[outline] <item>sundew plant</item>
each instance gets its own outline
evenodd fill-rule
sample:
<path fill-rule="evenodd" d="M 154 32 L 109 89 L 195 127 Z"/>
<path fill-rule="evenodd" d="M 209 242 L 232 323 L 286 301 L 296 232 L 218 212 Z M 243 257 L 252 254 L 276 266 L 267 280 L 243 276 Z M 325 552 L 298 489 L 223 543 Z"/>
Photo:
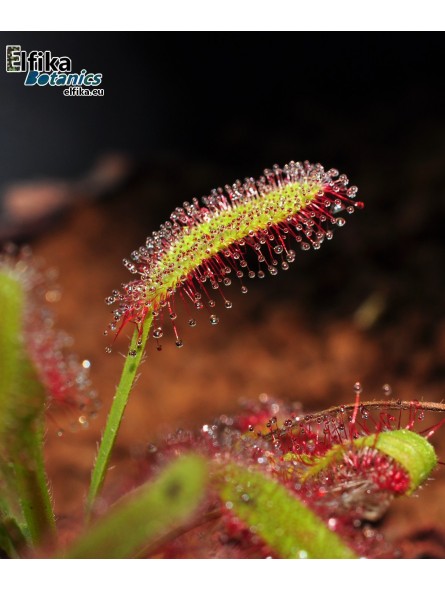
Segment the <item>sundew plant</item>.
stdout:
<path fill-rule="evenodd" d="M 191 328 L 203 314 L 213 326 L 219 323 L 220 310 L 231 308 L 230 287 L 233 282 L 246 294 L 249 280 L 288 270 L 296 257 L 294 248 L 317 249 L 345 224 L 345 216 L 363 207 L 346 175 L 306 162 L 290 162 L 287 166 L 264 170 L 264 176 L 213 190 L 201 203 L 196 198 L 176 208 L 169 219 L 123 262 L 134 278 L 106 298 L 114 318 L 105 331 L 108 354 L 120 333 L 132 331 L 131 341 L 92 471 L 81 534 L 67 544 L 60 539 L 43 458 L 45 411 L 53 404 L 62 404 L 68 409 L 82 409 L 81 421 L 97 410 L 97 396 L 88 379 L 88 368 L 69 354 L 69 339 L 56 329 L 45 304 L 55 293 L 48 273 L 41 269 L 27 249 L 6 249 L 0 257 L 0 484 L 0 549 L 6 557 L 124 558 L 129 557 L 345 558 L 398 556 L 397 549 L 385 542 L 374 523 L 379 520 L 397 496 L 410 495 L 422 486 L 439 463 L 431 439 L 443 421 L 419 429 L 426 413 L 443 412 L 443 404 L 389 399 L 363 402 L 361 387 L 357 382 L 352 403 L 305 415 L 298 406 L 263 397 L 233 417 L 222 416 L 195 433 L 181 431 L 162 442 L 141 464 L 142 481 L 116 500 L 107 501 L 104 483 L 125 408 L 150 339 L 160 350 L 166 323 L 171 323 L 177 348 L 184 346 L 176 318 L 185 309 Z"/>

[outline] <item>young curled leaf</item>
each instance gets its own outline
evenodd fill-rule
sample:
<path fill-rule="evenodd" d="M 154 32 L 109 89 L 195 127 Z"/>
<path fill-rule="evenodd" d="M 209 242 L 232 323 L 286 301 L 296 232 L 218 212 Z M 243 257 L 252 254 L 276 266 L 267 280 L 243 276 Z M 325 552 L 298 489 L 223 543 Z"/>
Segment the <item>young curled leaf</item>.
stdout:
<path fill-rule="evenodd" d="M 415 432 L 407 429 L 402 429 L 395 431 L 386 431 L 373 436 L 369 436 L 358 440 L 354 443 L 358 447 L 364 447 L 373 448 L 395 460 L 406 472 L 409 477 L 409 484 L 405 494 L 412 494 L 418 487 L 422 485 L 429 476 L 437 464 L 437 457 L 434 448 L 425 437 L 423 437 Z"/>

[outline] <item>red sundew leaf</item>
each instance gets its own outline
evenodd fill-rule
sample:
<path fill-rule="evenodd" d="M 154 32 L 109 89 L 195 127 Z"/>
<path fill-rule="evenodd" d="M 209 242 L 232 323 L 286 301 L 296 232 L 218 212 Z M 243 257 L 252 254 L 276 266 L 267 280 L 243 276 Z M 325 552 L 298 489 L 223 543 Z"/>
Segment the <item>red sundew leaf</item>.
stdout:
<path fill-rule="evenodd" d="M 139 278 L 124 285 L 121 291 L 116 290 L 105 300 L 108 305 L 118 304 L 108 329 L 118 334 L 127 323 L 135 323 L 142 335 L 142 325 L 149 314 L 153 317 L 152 336 L 158 341 L 163 335 L 162 321 L 165 315 L 172 321 L 178 348 L 183 346 L 176 325 L 175 297 L 178 296 L 198 311 L 207 306 L 210 311 L 216 304 L 212 292 L 222 299 L 226 308 L 231 308 L 232 304 L 225 296 L 224 289 L 231 284 L 233 276 L 240 281 L 242 293 L 246 293 L 245 278 L 264 277 L 266 272 L 276 276 L 278 267 L 287 270 L 296 257 L 291 242 L 296 242 L 303 250 L 318 249 L 325 239 L 331 239 L 333 234 L 331 226 L 343 226 L 345 221 L 340 212 L 353 213 L 354 209 L 363 207 L 362 202 L 354 202 L 358 187 L 347 188 L 348 178 L 333 169 L 327 171 L 319 164 L 291 162 L 282 168 L 276 165 L 257 181 L 251 178 L 213 191 L 199 203 L 196 198 L 172 212 L 171 220 L 164 224 L 146 240 L 146 244 L 131 254 L 131 260 L 124 259 L 125 267 Z M 216 325 L 219 321 L 217 316 L 211 312 L 210 323 Z M 190 317 L 189 326 L 195 326 L 196 320 Z M 257 258 L 254 266 L 249 260 Z"/>
<path fill-rule="evenodd" d="M 444 412 L 444 405 L 429 403 L 390 401 L 359 402 L 312 414 L 294 413 L 286 420 L 286 406 L 276 401 L 247 410 L 248 424 L 265 424 L 267 429 L 256 427 L 245 432 L 237 430 L 245 428 L 246 422 L 243 416 L 214 422 L 210 430 L 206 428 L 205 437 L 210 439 L 218 462 L 232 462 L 259 470 L 286 488 L 326 524 L 330 525 L 359 555 L 376 556 L 389 551 L 382 543 L 377 532 L 367 529 L 365 537 L 360 538 L 361 526 L 364 520 L 375 521 L 383 515 L 395 497 L 410 494 L 425 482 L 437 464 L 434 449 L 427 439 L 415 431 L 423 417 L 423 407 Z M 264 417 L 267 407 L 281 418 L 269 415 L 269 420 L 265 423 Z M 378 422 L 371 416 L 374 408 L 378 414 Z M 410 428 L 398 429 L 399 423 L 405 426 Z M 391 409 L 397 410 L 396 416 L 390 413 Z"/>
<path fill-rule="evenodd" d="M 57 300 L 60 296 L 50 277 L 50 272 L 45 272 L 33 258 L 30 250 L 25 248 L 19 251 L 12 247 L 8 251 L 0 252 L 0 275 L 14 281 L 22 292 L 23 308 L 21 315 L 21 325 L 18 330 L 17 337 L 32 365 L 38 379 L 47 393 L 47 402 L 55 402 L 71 408 L 82 408 L 91 403 L 96 404 L 89 377 L 89 362 L 86 360 L 81 364 L 75 356 L 68 351 L 72 341 L 66 334 L 55 329 L 52 315 L 48 308 L 48 302 Z"/>
<path fill-rule="evenodd" d="M 206 497 L 195 521 L 187 528 L 171 533 L 158 548 L 161 557 L 193 558 L 289 556 L 293 551 L 311 554 L 303 541 L 306 528 L 304 516 L 296 525 L 292 520 L 294 537 L 281 527 L 281 518 L 286 519 L 287 512 L 279 500 L 272 518 L 267 494 L 276 491 L 280 498 L 291 499 L 290 504 L 304 507 L 298 514 L 311 515 L 307 537 L 312 538 L 312 525 L 322 531 L 330 530 L 349 550 L 359 556 L 374 557 L 395 557 L 398 553 L 368 521 L 380 518 L 396 496 L 410 494 L 413 484 L 419 487 L 434 467 L 434 451 L 427 439 L 416 431 L 423 422 L 423 412 L 429 410 L 445 411 L 445 406 L 436 403 L 392 401 L 357 402 L 305 415 L 299 405 L 285 404 L 262 395 L 260 404 L 250 403 L 241 415 L 232 417 L 224 415 L 204 425 L 199 433 L 180 430 L 150 448 L 140 474 L 142 481 L 178 455 L 196 452 L 208 459 L 212 476 Z M 267 532 L 264 537 L 256 527 L 260 521 Z M 253 478 L 252 496 L 244 485 Z M 283 535 L 288 536 L 282 547 L 278 538 Z M 261 481 L 257 488 L 257 474 Z M 399 422 L 404 429 L 398 430 Z"/>

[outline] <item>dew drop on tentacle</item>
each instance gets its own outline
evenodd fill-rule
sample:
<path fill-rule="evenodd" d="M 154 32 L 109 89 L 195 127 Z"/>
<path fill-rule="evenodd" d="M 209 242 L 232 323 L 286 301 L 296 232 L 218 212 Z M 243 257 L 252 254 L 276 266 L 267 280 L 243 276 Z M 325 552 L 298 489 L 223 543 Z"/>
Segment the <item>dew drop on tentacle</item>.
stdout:
<path fill-rule="evenodd" d="M 357 381 L 354 385 L 353 390 L 355 394 L 362 394 L 363 390 L 361 383 Z"/>
<path fill-rule="evenodd" d="M 286 256 L 287 262 L 289 263 L 293 263 L 295 260 L 296 255 L 295 251 L 291 250 L 289 250 Z"/>
<path fill-rule="evenodd" d="M 353 198 L 355 197 L 358 191 L 358 189 L 356 186 L 352 186 L 348 188 L 346 192 L 347 196 L 352 199 Z"/>

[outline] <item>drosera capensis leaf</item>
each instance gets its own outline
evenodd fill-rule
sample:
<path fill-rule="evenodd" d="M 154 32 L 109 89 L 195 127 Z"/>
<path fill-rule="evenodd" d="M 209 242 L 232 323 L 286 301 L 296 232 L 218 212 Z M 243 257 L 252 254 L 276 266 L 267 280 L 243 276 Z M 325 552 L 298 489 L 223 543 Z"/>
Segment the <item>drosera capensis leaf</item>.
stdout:
<path fill-rule="evenodd" d="M 0 308 L 2 316 L 0 332 L 0 450 L 3 445 L 3 440 L 15 425 L 14 406 L 17 393 L 17 383 L 20 377 L 23 358 L 20 339 L 22 324 L 22 312 L 24 303 L 23 292 L 19 282 L 5 273 L 0 273 Z"/>
<path fill-rule="evenodd" d="M 220 492 L 223 502 L 242 522 L 255 531 L 280 558 L 339 558 L 348 559 L 357 557 L 351 548 L 345 544 L 339 536 L 328 528 L 326 524 L 283 485 L 256 470 L 232 463 L 227 466 L 221 479 Z"/>
<path fill-rule="evenodd" d="M 20 281 L 6 269 L 0 268 L 0 307 L 2 315 L 0 330 L 0 452 L 3 461 L 0 467 L 0 483 L 2 487 L 2 512 L 5 517 L 14 518 L 20 526 L 23 534 L 31 544 L 37 544 L 55 529 L 55 521 L 48 488 L 43 457 L 43 414 L 45 406 L 45 393 L 27 353 L 23 330 L 25 299 L 24 288 Z"/>
<path fill-rule="evenodd" d="M 434 448 L 426 438 L 413 431 L 406 429 L 382 432 L 378 434 L 369 436 L 355 442 L 358 447 L 365 446 L 373 446 L 379 451 L 392 458 L 402 466 L 408 474 L 410 478 L 410 483 L 408 488 L 406 494 L 410 495 L 427 479 L 437 464 L 437 457 Z"/>
<path fill-rule="evenodd" d="M 91 389 L 88 371 L 89 364 L 80 363 L 70 350 L 72 341 L 69 336 L 55 327 L 54 314 L 49 303 L 57 300 L 60 294 L 59 288 L 55 282 L 55 271 L 44 267 L 39 259 L 35 259 L 30 249 L 25 247 L 19 249 L 10 244 L 0 251 L 0 277 L 4 294 L 14 286 L 20 293 L 6 303 L 1 295 L 2 330 L 9 335 L 13 333 L 8 327 L 15 318 L 13 309 L 8 308 L 21 300 L 14 338 L 20 349 L 10 347 L 6 350 L 2 349 L 1 364 L 12 371 L 15 365 L 11 361 L 10 357 L 18 352 L 29 361 L 36 375 L 31 375 L 23 370 L 23 360 L 20 361 L 21 369 L 19 377 L 23 379 L 28 377 L 28 387 L 19 389 L 19 395 L 28 402 L 22 405 L 22 412 L 27 411 L 29 416 L 41 411 L 42 401 L 28 394 L 29 384 L 33 382 L 39 382 L 46 398 L 47 409 L 54 403 L 73 410 L 82 408 L 86 414 L 96 402 L 96 395 Z"/>
<path fill-rule="evenodd" d="M 207 466 L 205 460 L 196 455 L 185 455 L 168 465 L 155 481 L 146 483 L 124 497 L 111 507 L 108 513 L 90 526 L 88 530 L 65 553 L 64 558 L 130 558 L 138 556 L 143 548 L 150 546 L 173 530 L 190 519 L 198 507 L 205 491 L 207 479 Z"/>
<path fill-rule="evenodd" d="M 363 207 L 363 203 L 355 200 L 358 190 L 356 186 L 348 187 L 349 178 L 335 169 L 324 170 L 323 165 L 292 161 L 283 167 L 276 165 L 256 181 L 250 178 L 214 190 L 200 202 L 195 198 L 174 210 L 169 220 L 147 238 L 145 244 L 131 253 L 131 260 L 124 259 L 124 265 L 136 278 L 113 292 L 105 301 L 110 306 L 118 305 L 113 311 L 113 318 L 104 334 L 114 333 L 116 337 L 127 324 L 136 326 L 128 352 L 128 356 L 115 395 L 93 472 L 87 503 L 87 514 L 90 513 L 104 480 L 111 452 L 148 338 L 152 336 L 160 350 L 159 340 L 163 337 L 162 320 L 167 315 L 172 323 L 177 348 L 184 346 L 176 324 L 175 298 L 181 299 L 198 311 L 206 307 L 213 308 L 216 304 L 210 291 L 221 297 L 227 310 L 233 305 L 226 297 L 222 288 L 230 285 L 233 279 L 240 281 L 242 294 L 248 291 L 243 282 L 245 278 L 264 277 L 266 272 L 276 276 L 278 267 L 286 271 L 297 256 L 291 246 L 300 245 L 302 250 L 319 249 L 324 240 L 331 240 L 333 233 L 331 226 L 343 226 L 346 220 L 338 214 L 345 212 L 349 214 Z M 210 314 L 210 325 L 217 326 L 219 319 L 215 314 Z M 189 318 L 189 326 L 196 326 L 196 319 Z M 113 348 L 109 344 L 105 350 L 110 354 Z"/>
<path fill-rule="evenodd" d="M 397 462 L 409 477 L 409 485 L 404 493 L 409 495 L 425 481 L 437 464 L 437 458 L 434 448 L 426 438 L 409 429 L 403 429 L 392 431 L 385 431 L 359 438 L 350 442 L 349 446 L 361 449 L 368 448 L 379 452 L 388 456 Z M 349 447 L 343 443 L 332 448 L 323 456 L 316 458 L 314 465 L 303 472 L 300 477 L 302 481 L 306 481 L 334 463 L 340 461 Z"/>
<path fill-rule="evenodd" d="M 214 190 L 200 202 L 195 198 L 174 210 L 169 220 L 147 238 L 145 245 L 131 253 L 131 259 L 124 259 L 124 265 L 136 278 L 106 298 L 106 303 L 111 306 L 118 304 L 108 329 L 117 334 L 129 323 L 136 324 L 141 335 L 146 317 L 152 314 L 155 320 L 151 329 L 152 336 L 158 341 L 163 335 L 162 321 L 166 316 L 172 322 L 178 348 L 183 346 L 176 324 L 175 300 L 182 298 L 198 311 L 216 305 L 215 298 L 222 299 L 226 308 L 233 307 L 223 291 L 234 280 L 239 281 L 243 293 L 248 292 L 244 282 L 246 278 L 264 277 L 266 273 L 277 275 L 279 268 L 287 270 L 296 257 L 293 247 L 300 246 L 302 250 L 319 249 L 323 242 L 333 237 L 332 226 L 343 226 L 346 220 L 338 214 L 345 212 L 350 214 L 363 207 L 363 203 L 356 201 L 357 187 L 348 187 L 349 179 L 335 169 L 326 170 L 319 164 L 293 161 L 283 167 L 274 164 L 273 170 L 266 169 L 258 181 L 250 178 Z M 210 324 L 217 324 L 217 316 L 210 314 Z M 196 319 L 190 318 L 189 325 L 195 327 Z"/>

